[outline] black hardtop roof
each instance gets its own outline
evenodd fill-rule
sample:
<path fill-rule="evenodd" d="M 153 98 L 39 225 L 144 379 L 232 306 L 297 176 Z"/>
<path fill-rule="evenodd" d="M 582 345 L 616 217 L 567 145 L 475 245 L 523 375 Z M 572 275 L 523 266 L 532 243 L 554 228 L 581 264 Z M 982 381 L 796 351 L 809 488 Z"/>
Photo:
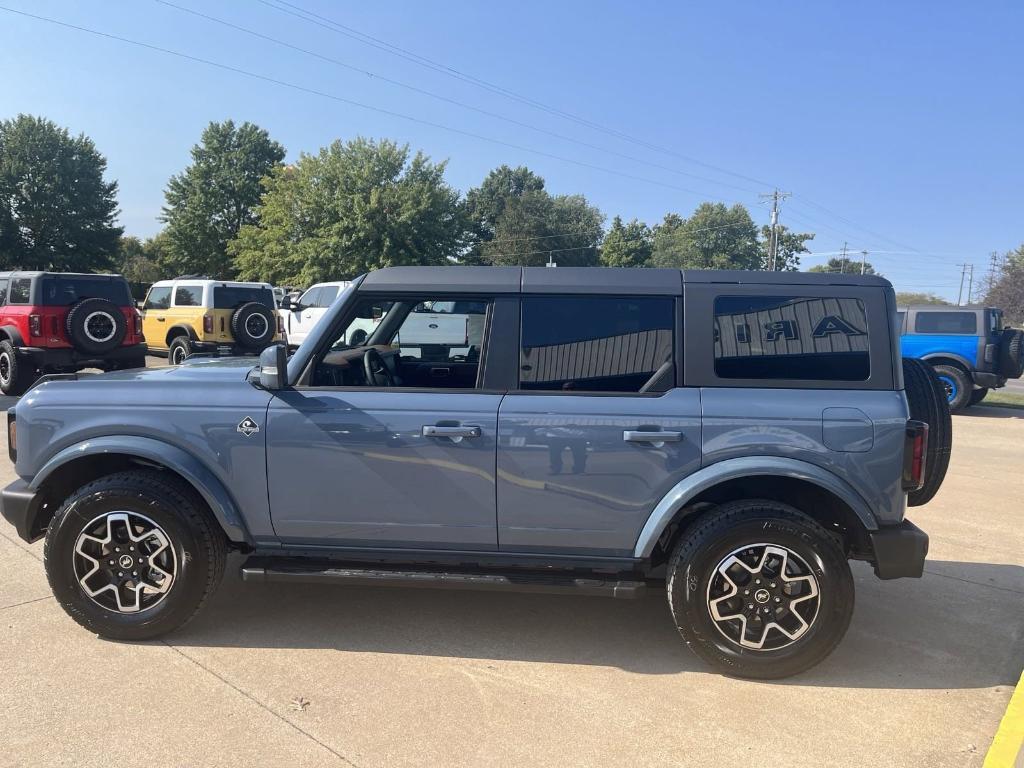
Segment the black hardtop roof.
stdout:
<path fill-rule="evenodd" d="M 8 270 L 6 271 L 0 271 L 0 278 L 21 277 L 33 278 L 46 276 L 55 277 L 81 279 L 114 280 L 124 280 L 125 278 L 119 274 L 72 273 L 55 272 L 40 270 Z"/>
<path fill-rule="evenodd" d="M 888 280 L 877 276 L 824 273 L 635 268 L 573 267 L 411 266 L 385 268 L 368 273 L 360 286 L 360 292 L 412 291 L 475 292 L 492 294 L 535 293 L 601 293 L 663 295 L 679 295 L 685 283 L 712 283 L 783 286 L 837 286 L 892 287 Z"/>

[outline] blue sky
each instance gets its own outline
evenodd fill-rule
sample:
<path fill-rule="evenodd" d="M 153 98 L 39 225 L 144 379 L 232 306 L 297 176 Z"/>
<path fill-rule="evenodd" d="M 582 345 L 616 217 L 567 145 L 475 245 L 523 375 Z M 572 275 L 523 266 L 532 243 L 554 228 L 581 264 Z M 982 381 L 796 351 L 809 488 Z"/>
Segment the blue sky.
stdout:
<path fill-rule="evenodd" d="M 528 165 L 545 177 L 552 193 L 583 193 L 607 214 L 656 222 L 669 210 L 687 214 L 703 199 L 745 203 L 757 221 L 768 221 L 757 194 L 777 186 L 795 195 L 784 203 L 781 220 L 790 227 L 817 232 L 807 267 L 849 242 L 898 286 L 956 296 L 961 262 L 973 262 L 982 278 L 992 251 L 1003 252 L 1024 243 L 1024 59 L 1019 55 L 1024 5 L 1018 2 L 629 3 L 526 1 L 517 3 L 290 0 L 286 2 L 566 113 L 667 151 L 655 150 L 489 91 L 269 7 L 286 0 L 177 0 L 173 2 L 362 69 L 542 129 L 534 130 L 444 102 L 208 21 L 151 0 L 0 0 L 0 5 L 175 50 L 494 140 L 487 141 L 0 11 L 0 118 L 23 112 L 42 115 L 94 139 L 120 184 L 121 221 L 129 234 L 155 234 L 166 180 L 188 162 L 188 152 L 208 120 L 256 121 L 287 147 L 289 159 L 338 139 L 361 135 L 397 139 L 449 163 L 447 179 L 464 191 L 501 163 Z M 594 146 L 589 147 L 551 136 L 551 131 Z"/>

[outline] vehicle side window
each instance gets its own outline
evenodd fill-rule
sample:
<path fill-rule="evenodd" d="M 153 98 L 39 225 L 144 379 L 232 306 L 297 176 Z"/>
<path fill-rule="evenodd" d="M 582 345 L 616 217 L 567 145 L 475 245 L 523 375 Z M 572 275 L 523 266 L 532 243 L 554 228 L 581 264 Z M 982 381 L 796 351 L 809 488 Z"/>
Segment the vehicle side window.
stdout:
<path fill-rule="evenodd" d="M 299 300 L 300 304 L 305 307 L 315 307 L 320 294 L 321 288 L 319 287 L 314 287 L 309 289 L 303 294 Z"/>
<path fill-rule="evenodd" d="M 973 335 L 977 334 L 977 322 L 976 313 L 972 311 L 959 312 L 953 311 L 920 311 L 916 314 L 915 327 L 915 333 L 950 334 L 960 334 Z"/>
<path fill-rule="evenodd" d="M 329 308 L 338 295 L 338 286 L 323 286 L 320 290 L 317 300 L 316 306 L 323 308 Z"/>
<path fill-rule="evenodd" d="M 11 281 L 11 284 L 8 299 L 9 304 L 31 304 L 31 278 L 18 278 Z"/>
<path fill-rule="evenodd" d="M 174 306 L 179 307 L 193 307 L 202 305 L 203 289 L 203 285 L 179 285 L 175 288 L 174 295 Z"/>
<path fill-rule="evenodd" d="M 152 287 L 147 295 L 143 308 L 145 310 L 165 310 L 170 307 L 171 291 L 171 287 Z"/>
<path fill-rule="evenodd" d="M 716 375 L 722 378 L 779 380 L 863 381 L 870 377 L 869 341 L 865 305 L 860 299 L 848 298 L 772 296 L 719 296 L 714 303 L 714 363 Z"/>
<path fill-rule="evenodd" d="M 0 305 L 2 305 L 6 302 L 8 287 L 9 280 L 5 278 L 0 281 Z"/>
<path fill-rule="evenodd" d="M 524 297 L 522 304 L 519 387 L 525 390 L 634 393 L 650 390 L 649 382 L 658 382 L 657 391 L 669 388 L 674 384 L 673 357 L 674 299 L 668 297 L 558 296 Z"/>

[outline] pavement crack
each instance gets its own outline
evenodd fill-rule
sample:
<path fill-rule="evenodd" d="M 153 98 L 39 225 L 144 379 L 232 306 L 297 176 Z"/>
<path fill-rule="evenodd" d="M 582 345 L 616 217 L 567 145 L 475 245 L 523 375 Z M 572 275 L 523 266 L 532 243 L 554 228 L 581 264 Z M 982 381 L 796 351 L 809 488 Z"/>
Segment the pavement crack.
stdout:
<path fill-rule="evenodd" d="M 315 736 L 262 702 L 250 693 L 239 687 L 217 672 L 165 640 L 161 640 L 160 642 L 223 683 L 261 708 L 339 759 L 347 765 L 358 768 L 356 764 L 319 739 Z"/>
<path fill-rule="evenodd" d="M 993 584 L 988 584 L 952 575 L 930 570 L 925 567 L 924 572 L 931 575 L 958 581 L 964 583 L 973 585 L 985 588 L 1008 592 L 1015 594 L 1024 594 L 1024 590 L 1020 590 L 1009 587 L 1005 587 Z"/>
<path fill-rule="evenodd" d="M 3 611 L 38 602 L 53 599 L 53 594 L 27 600 L 13 604 L 0 607 L 0 611 Z"/>
<path fill-rule="evenodd" d="M 37 561 L 42 562 L 42 558 L 33 551 L 21 545 L 19 542 L 0 532 L 0 536 L 21 551 L 37 560 Z"/>

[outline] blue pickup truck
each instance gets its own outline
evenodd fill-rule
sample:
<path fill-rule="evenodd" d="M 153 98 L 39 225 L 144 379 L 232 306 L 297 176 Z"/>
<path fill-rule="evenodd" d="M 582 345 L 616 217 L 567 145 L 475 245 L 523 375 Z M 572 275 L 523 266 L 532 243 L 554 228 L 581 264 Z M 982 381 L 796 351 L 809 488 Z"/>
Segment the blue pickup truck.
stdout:
<path fill-rule="evenodd" d="M 958 307 L 937 305 L 899 307 L 898 318 L 900 325 L 902 356 L 924 360 L 932 365 L 945 389 L 950 410 L 955 412 L 980 402 L 991 389 L 1003 387 L 1008 379 L 1021 377 L 1024 366 L 1024 332 L 1004 327 L 1002 309 L 977 306 Z"/>

